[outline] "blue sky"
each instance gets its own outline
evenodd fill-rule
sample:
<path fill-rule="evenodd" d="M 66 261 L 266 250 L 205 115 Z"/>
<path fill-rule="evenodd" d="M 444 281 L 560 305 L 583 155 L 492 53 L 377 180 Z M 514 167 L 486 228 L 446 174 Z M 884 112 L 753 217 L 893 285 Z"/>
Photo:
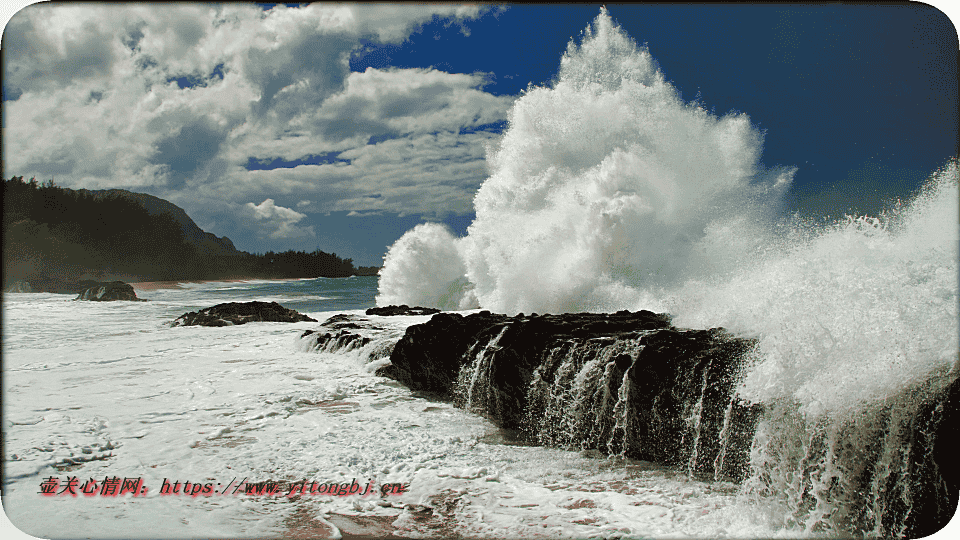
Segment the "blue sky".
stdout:
<path fill-rule="evenodd" d="M 205 230 L 231 238 L 240 250 L 323 249 L 364 265 L 379 265 L 388 246 L 417 223 L 440 220 L 461 236 L 473 218 L 472 197 L 487 175 L 486 150 L 503 133 L 511 103 L 530 85 L 547 85 L 556 76 L 563 51 L 599 13 L 599 5 L 417 6 L 402 4 L 279 6 L 144 3 L 33 5 L 13 14 L 3 34 L 3 176 L 35 176 L 69 188 L 120 188 L 152 194 L 179 204 Z M 608 5 L 609 14 L 638 44 L 645 45 L 685 101 L 697 100 L 716 115 L 743 111 L 765 135 L 762 165 L 797 167 L 787 209 L 815 217 L 852 211 L 875 212 L 890 198 L 907 196 L 957 152 L 957 32 L 949 17 L 929 5 L 628 5 Z"/>

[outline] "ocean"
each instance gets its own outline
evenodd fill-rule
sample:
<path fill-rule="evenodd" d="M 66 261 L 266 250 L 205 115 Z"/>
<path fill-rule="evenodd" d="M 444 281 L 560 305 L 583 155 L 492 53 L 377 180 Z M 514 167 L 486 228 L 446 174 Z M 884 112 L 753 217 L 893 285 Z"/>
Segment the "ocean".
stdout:
<path fill-rule="evenodd" d="M 3 303 L 5 458 L 4 508 L 13 524 L 36 537 L 337 537 L 329 516 L 348 515 L 389 523 L 400 534 L 435 536 L 539 537 L 638 536 L 763 536 L 776 531 L 738 504 L 735 484 L 697 482 L 656 464 L 518 443 L 484 418 L 428 396 L 418 396 L 393 381 L 373 375 L 361 352 L 327 353 L 303 350 L 298 336 L 318 323 L 256 323 L 220 328 L 169 326 L 182 313 L 228 301 L 277 301 L 321 321 L 337 313 L 361 313 L 360 308 L 373 306 L 377 277 L 339 279 L 198 283 L 138 292 L 146 302 L 83 302 L 58 294 L 4 294 Z M 405 492 L 337 495 L 322 493 L 289 495 L 291 485 L 305 481 L 318 493 L 321 485 L 406 486 Z M 139 480 L 143 494 L 101 495 L 104 479 Z M 251 484 L 273 481 L 283 486 L 280 494 L 247 495 L 239 482 Z M 447 499 L 443 520 L 422 518 L 424 503 Z M 162 494 L 164 483 L 191 482 L 190 494 Z M 429 317 L 380 317 L 399 329 Z M 59 479 L 57 495 L 42 495 L 41 483 Z M 70 478 L 78 479 L 77 497 L 65 490 Z M 192 484 L 211 485 L 213 493 L 193 492 Z M 340 520 L 344 532 L 365 530 Z"/>
<path fill-rule="evenodd" d="M 744 484 L 693 480 L 683 471 L 643 461 L 586 451 L 530 446 L 481 417 L 373 374 L 367 356 L 374 345 L 349 352 L 321 352 L 305 347 L 299 336 L 319 323 L 252 323 L 229 327 L 174 327 L 169 323 L 185 312 L 227 301 L 277 301 L 322 321 L 335 314 L 359 314 L 375 300 L 377 277 L 337 279 L 186 283 L 177 288 L 138 291 L 145 302 L 86 302 L 47 292 L 3 295 L 4 420 L 4 508 L 13 524 L 40 538 L 109 537 L 334 537 L 365 533 L 418 537 L 571 538 L 823 536 L 784 524 L 778 497 L 758 497 Z M 372 317 L 400 333 L 406 325 L 426 321 L 429 316 Z M 143 493 L 103 494 L 105 480 L 128 480 Z M 52 479 L 58 481 L 54 495 L 40 493 Z M 268 491 L 247 493 L 247 486 L 259 484 Z M 76 477 L 74 497 L 67 486 Z"/>
<path fill-rule="evenodd" d="M 459 239 L 438 224 L 420 224 L 389 248 L 380 277 L 182 284 L 180 288 L 140 291 L 146 302 L 83 303 L 56 294 L 3 294 L 4 508 L 13 524 L 38 537 L 339 537 L 365 533 L 373 536 L 527 538 L 706 538 L 899 536 L 911 511 L 943 494 L 916 491 L 906 464 L 926 448 L 918 441 L 933 431 L 906 429 L 931 397 L 956 383 L 958 372 L 958 248 L 960 244 L 957 160 L 932 173 L 925 187 L 876 216 L 842 216 L 826 223 L 783 214 L 783 200 L 796 170 L 759 164 L 763 136 L 741 112 L 717 118 L 698 104 L 683 102 L 649 55 L 602 12 L 579 45 L 572 44 L 551 87 L 530 87 L 512 107 L 508 130 L 488 154 L 491 173 L 475 197 L 476 219 Z M 169 326 L 178 315 L 218 303 L 272 299 L 321 321 L 377 305 L 404 304 L 510 314 L 647 310 L 670 314 L 678 328 L 722 328 L 758 343 L 737 379 L 735 399 L 763 410 L 749 447 L 749 469 L 741 483 L 691 478 L 684 470 L 581 448 L 534 447 L 475 414 L 375 375 L 374 343 L 351 351 L 313 350 L 299 336 L 320 323 L 259 323 L 217 328 Z M 428 316 L 374 318 L 393 339 Z M 570 376 L 578 393 L 602 365 Z"/>

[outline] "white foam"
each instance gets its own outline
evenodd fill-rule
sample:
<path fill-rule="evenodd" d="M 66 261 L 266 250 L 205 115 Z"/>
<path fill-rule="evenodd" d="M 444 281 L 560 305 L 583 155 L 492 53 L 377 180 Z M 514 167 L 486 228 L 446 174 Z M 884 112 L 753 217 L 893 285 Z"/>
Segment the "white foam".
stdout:
<path fill-rule="evenodd" d="M 393 381 L 372 375 L 359 356 L 301 352 L 296 348 L 300 333 L 317 323 L 172 328 L 158 322 L 185 308 L 159 302 L 95 304 L 55 300 L 39 295 L 4 297 L 4 396 L 6 465 L 4 508 L 15 525 L 38 537 L 129 535 L 132 526 L 160 537 L 291 535 L 312 518 L 319 528 L 331 513 L 387 518 L 405 534 L 449 528 L 474 536 L 516 536 L 538 531 L 561 536 L 611 535 L 617 530 L 682 536 L 694 530 L 717 531 L 724 509 L 735 499 L 730 487 L 693 483 L 654 465 L 602 459 L 556 449 L 507 445 L 497 429 L 480 416 L 414 394 Z M 401 495 L 369 497 L 172 496 L 158 494 L 164 479 L 227 484 L 232 479 L 335 482 L 409 483 L 410 491 Z M 105 476 L 141 478 L 150 490 L 145 497 L 44 497 L 38 494 L 40 482 L 49 477 L 103 480 Z M 428 317 L 372 317 L 378 324 L 399 328 Z M 179 291 L 181 301 L 191 306 L 204 291 Z M 438 517 L 422 521 L 422 507 L 434 509 Z"/>
<path fill-rule="evenodd" d="M 763 139 L 744 113 L 716 118 L 697 103 L 686 104 L 665 80 L 646 48 L 639 47 L 602 12 L 579 44 L 572 43 L 563 58 L 557 82 L 549 87 L 532 87 L 512 106 L 508 131 L 487 157 L 492 172 L 475 197 L 476 218 L 463 239 L 455 239 L 437 226 L 419 225 L 390 248 L 382 273 L 378 302 L 441 305 L 445 307 L 479 307 L 505 313 L 529 312 L 598 311 L 629 307 L 649 296 L 648 291 L 679 284 L 691 278 L 728 273 L 749 259 L 765 238 L 779 198 L 792 181 L 792 169 L 765 170 L 757 164 Z"/>

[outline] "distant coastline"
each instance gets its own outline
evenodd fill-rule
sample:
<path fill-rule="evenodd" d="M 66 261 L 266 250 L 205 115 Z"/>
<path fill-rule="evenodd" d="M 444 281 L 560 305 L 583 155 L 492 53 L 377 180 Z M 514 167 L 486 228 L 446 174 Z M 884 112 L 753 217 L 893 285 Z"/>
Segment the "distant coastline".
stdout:
<path fill-rule="evenodd" d="M 3 181 L 3 289 L 7 290 L 14 282 L 29 282 L 34 290 L 44 290 L 43 284 L 66 284 L 89 280 L 140 283 L 210 281 L 242 279 L 289 279 L 362 275 L 378 275 L 379 267 L 354 267 L 352 259 L 317 250 L 311 252 L 293 251 L 253 254 L 236 249 L 230 239 L 202 231 L 183 210 L 170 202 L 148 195 L 119 189 L 95 191 L 61 188 L 51 181 L 39 183 L 34 179 L 25 182 L 22 176 Z"/>

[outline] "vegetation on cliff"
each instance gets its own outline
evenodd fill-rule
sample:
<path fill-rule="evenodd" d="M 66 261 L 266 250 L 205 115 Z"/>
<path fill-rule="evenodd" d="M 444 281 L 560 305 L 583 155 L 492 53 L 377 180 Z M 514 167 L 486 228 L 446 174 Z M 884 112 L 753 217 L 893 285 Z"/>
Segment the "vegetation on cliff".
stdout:
<path fill-rule="evenodd" d="M 377 267 L 354 267 L 352 261 L 318 250 L 309 253 L 300 251 L 254 254 L 238 251 L 213 253 L 200 249 L 186 237 L 183 225 L 169 213 L 152 213 L 134 198 L 118 196 L 99 196 L 93 192 L 58 187 L 51 181 L 39 183 L 34 179 L 25 182 L 22 176 L 3 181 L 3 277 L 5 284 L 13 281 L 50 278 L 74 281 L 86 275 L 99 279 L 105 276 L 122 276 L 131 281 L 225 279 L 242 277 L 263 278 L 345 277 L 353 275 L 376 275 Z"/>

